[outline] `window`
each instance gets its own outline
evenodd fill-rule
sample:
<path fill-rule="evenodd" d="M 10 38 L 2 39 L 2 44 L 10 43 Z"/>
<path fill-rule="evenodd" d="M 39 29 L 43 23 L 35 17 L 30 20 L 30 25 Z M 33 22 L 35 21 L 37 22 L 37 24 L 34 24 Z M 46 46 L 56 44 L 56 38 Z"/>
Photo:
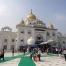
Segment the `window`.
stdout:
<path fill-rule="evenodd" d="M 24 33 L 24 30 L 22 30 L 21 33 Z"/>
<path fill-rule="evenodd" d="M 55 33 L 53 33 L 53 36 L 55 36 Z"/>
<path fill-rule="evenodd" d="M 21 41 L 23 41 L 22 39 Z"/>
<path fill-rule="evenodd" d="M 48 31 L 47 34 L 48 37 L 50 35 Z"/>
<path fill-rule="evenodd" d="M 24 33 L 22 30 L 21 33 Z"/>
<path fill-rule="evenodd" d="M 7 42 L 7 39 L 4 39 L 4 42 Z"/>
<path fill-rule="evenodd" d="M 31 34 L 31 31 L 29 29 L 28 34 Z"/>
<path fill-rule="evenodd" d="M 12 42 L 14 42 L 14 39 L 12 39 Z"/>
<path fill-rule="evenodd" d="M 22 42 L 25 40 L 21 39 L 21 43 Z"/>
<path fill-rule="evenodd" d="M 4 45 L 3 48 L 6 49 L 7 49 L 7 45 Z"/>
<path fill-rule="evenodd" d="M 65 44 L 65 41 L 63 41 L 63 44 Z"/>
<path fill-rule="evenodd" d="M 30 22 L 30 24 L 31 24 L 31 23 Z"/>

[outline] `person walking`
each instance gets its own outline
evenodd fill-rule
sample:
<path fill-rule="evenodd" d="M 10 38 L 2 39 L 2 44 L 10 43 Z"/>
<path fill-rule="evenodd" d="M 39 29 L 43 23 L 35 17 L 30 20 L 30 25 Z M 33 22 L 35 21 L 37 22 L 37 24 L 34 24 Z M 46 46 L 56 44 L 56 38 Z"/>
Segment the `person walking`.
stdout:
<path fill-rule="evenodd" d="M 64 52 L 64 57 L 66 62 L 66 49 L 62 52 Z"/>
<path fill-rule="evenodd" d="M 48 47 L 46 52 L 47 52 L 48 55 L 49 53 L 49 49 Z"/>
<path fill-rule="evenodd" d="M 38 57 L 39 61 L 41 61 L 40 57 L 41 55 L 41 51 L 42 50 L 38 49 Z"/>
<path fill-rule="evenodd" d="M 12 58 L 14 55 L 14 47 L 12 50 Z"/>

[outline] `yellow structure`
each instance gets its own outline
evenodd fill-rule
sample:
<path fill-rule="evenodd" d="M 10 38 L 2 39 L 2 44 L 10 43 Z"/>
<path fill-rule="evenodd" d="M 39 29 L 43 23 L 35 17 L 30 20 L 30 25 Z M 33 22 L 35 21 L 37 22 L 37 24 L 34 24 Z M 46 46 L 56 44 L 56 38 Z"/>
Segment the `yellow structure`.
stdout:
<path fill-rule="evenodd" d="M 32 13 L 32 9 L 31 8 L 31 12 L 27 17 L 28 21 L 29 20 L 33 19 L 36 20 L 36 16 Z"/>
<path fill-rule="evenodd" d="M 22 21 L 21 19 L 20 24 L 24 24 L 24 21 L 22 17 Z"/>
<path fill-rule="evenodd" d="M 49 28 L 54 28 L 52 24 L 50 23 L 48 27 Z"/>

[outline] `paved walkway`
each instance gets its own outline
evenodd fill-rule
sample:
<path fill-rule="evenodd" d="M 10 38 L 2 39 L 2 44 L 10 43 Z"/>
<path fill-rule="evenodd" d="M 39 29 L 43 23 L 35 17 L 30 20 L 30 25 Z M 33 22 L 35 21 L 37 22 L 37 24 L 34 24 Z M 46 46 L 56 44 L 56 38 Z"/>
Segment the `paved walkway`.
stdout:
<path fill-rule="evenodd" d="M 37 61 L 39 62 L 35 62 L 36 66 L 66 66 L 66 62 L 63 57 L 62 59 L 61 57 L 61 59 L 57 57 L 42 57 L 41 60 L 41 62 Z"/>
<path fill-rule="evenodd" d="M 24 55 L 22 53 L 15 53 L 15 58 L 10 60 L 12 60 L 4 61 L 4 62 L 2 62 L 3 60 L 0 60 L 0 66 L 29 66 L 29 63 L 28 62 L 30 62 L 32 65 L 30 65 L 30 66 L 66 66 L 66 61 L 64 60 L 64 58 L 59 58 L 58 55 L 55 55 L 53 54 L 53 56 L 47 55 L 45 53 L 44 54 L 42 54 L 43 57 L 41 57 L 41 61 L 39 62 L 39 61 L 35 62 L 33 60 L 31 60 L 29 58 L 26 58 L 24 59 L 23 57 L 25 57 L 28 56 L 29 57 L 29 54 Z M 8 57 L 8 58 L 11 57 L 12 58 L 12 53 L 5 53 L 5 57 Z M 21 65 L 19 65 L 20 63 Z M 24 61 L 24 62 L 21 62 Z M 33 62 L 34 62 L 34 65 Z M 21 61 L 21 60 L 23 60 Z M 27 61 L 29 61 L 27 62 Z M 6 60 L 6 59 L 5 59 Z M 22 65 L 23 64 L 23 65 Z"/>
<path fill-rule="evenodd" d="M 0 66 L 18 66 L 19 62 L 20 62 L 20 58 L 16 58 L 18 59 L 14 59 L 6 62 L 0 63 Z"/>

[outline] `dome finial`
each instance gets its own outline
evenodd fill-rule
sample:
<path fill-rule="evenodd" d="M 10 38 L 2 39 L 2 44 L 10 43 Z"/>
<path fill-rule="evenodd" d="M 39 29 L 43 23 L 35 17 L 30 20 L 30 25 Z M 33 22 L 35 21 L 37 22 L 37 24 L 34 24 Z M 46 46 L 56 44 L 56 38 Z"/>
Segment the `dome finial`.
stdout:
<path fill-rule="evenodd" d="M 28 20 L 34 20 L 32 19 L 36 20 L 36 16 L 32 13 L 32 8 L 31 11 L 29 15 L 27 17 Z"/>
<path fill-rule="evenodd" d="M 31 15 L 32 13 L 32 8 L 31 10 Z"/>

